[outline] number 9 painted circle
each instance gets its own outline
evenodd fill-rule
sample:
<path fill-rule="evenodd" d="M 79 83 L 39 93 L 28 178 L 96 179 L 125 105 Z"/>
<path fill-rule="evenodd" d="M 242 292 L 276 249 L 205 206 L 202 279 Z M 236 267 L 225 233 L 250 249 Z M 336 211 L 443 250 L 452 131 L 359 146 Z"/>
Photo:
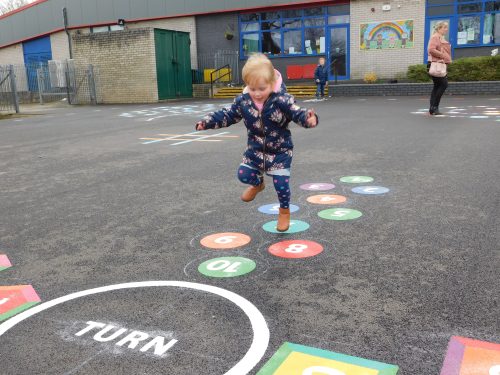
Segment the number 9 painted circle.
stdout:
<path fill-rule="evenodd" d="M 358 218 L 362 216 L 362 212 L 353 209 L 345 208 L 332 208 L 334 209 L 329 209 L 318 212 L 318 216 L 324 219 L 330 220 L 341 221 L 353 220 Z"/>
<path fill-rule="evenodd" d="M 303 240 L 289 240 L 276 243 L 270 246 L 268 250 L 272 255 L 283 258 L 292 259 L 304 258 L 311 257 L 315 256 L 319 254 L 323 251 L 323 246 L 313 241 Z"/>
<path fill-rule="evenodd" d="M 218 233 L 207 236 L 203 238 L 200 242 L 205 247 L 213 249 L 230 249 L 239 247 L 243 246 L 247 244 L 251 241 L 250 237 L 244 234 L 240 233 L 228 232 L 223 233 Z"/>
<path fill-rule="evenodd" d="M 219 258 L 211 259 L 200 264 L 197 271 L 206 276 L 216 278 L 228 278 L 241 276 L 251 272 L 256 268 L 256 263 L 251 259 L 240 257 L 223 257 Z"/>

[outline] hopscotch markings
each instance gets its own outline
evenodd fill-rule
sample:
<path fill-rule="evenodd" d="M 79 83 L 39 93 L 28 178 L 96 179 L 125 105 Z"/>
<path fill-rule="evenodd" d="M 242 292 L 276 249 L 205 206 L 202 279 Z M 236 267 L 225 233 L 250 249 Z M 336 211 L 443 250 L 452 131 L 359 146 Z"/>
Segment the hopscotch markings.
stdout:
<path fill-rule="evenodd" d="M 337 204 L 345 202 L 348 199 L 344 196 L 338 195 L 320 194 L 322 195 L 318 195 L 307 197 L 307 201 L 314 204 Z"/>
<path fill-rule="evenodd" d="M 285 258 L 290 259 L 294 259 L 312 257 L 320 254 L 323 250 L 323 246 L 313 241 L 303 240 L 287 240 L 289 241 L 284 241 L 271 245 L 268 250 L 271 254 L 277 257 Z"/>
<path fill-rule="evenodd" d="M 452 336 L 449 342 L 447 352 L 440 375 L 482 374 L 487 375 L 500 375 L 500 344 L 481 341 L 463 337 L 456 336 Z"/>
<path fill-rule="evenodd" d="M 138 346 L 139 342 L 145 341 L 151 338 L 153 339 L 148 342 L 143 342 L 144 345 L 138 350 L 141 352 L 146 352 L 152 349 L 154 354 L 161 357 L 179 341 L 175 339 L 168 339 L 162 336 L 152 336 L 154 335 L 141 331 L 133 330 L 114 344 L 121 347 L 125 345 L 130 349 L 134 349 Z M 112 341 L 122 336 L 128 330 L 125 328 L 118 328 L 112 325 L 93 321 L 86 322 L 87 326 L 75 334 L 75 336 L 80 337 L 97 328 L 101 330 L 94 334 L 93 339 L 98 342 L 104 343 Z M 114 330 L 114 332 L 109 332 Z"/>
<path fill-rule="evenodd" d="M 7 256 L 8 255 L 4 255 L 0 254 L 0 271 L 4 270 L 8 268 L 12 267 L 12 265 L 10 261 Z"/>
<path fill-rule="evenodd" d="M 374 361 L 348 355 L 305 346 L 287 342 L 286 341 L 256 375 L 288 375 L 292 374 L 301 375 L 372 375 L 396 375 L 400 367 L 393 365 Z"/>
<path fill-rule="evenodd" d="M 461 108 L 450 106 L 448 107 L 442 107 L 447 110 L 442 115 L 434 116 L 432 117 L 442 117 L 459 118 L 482 119 L 489 119 L 498 118 L 500 115 L 500 108 L 495 107 L 483 106 L 469 106 L 466 108 Z M 421 108 L 415 112 L 411 112 L 411 114 L 422 115 L 429 115 L 429 108 Z"/>
<path fill-rule="evenodd" d="M 362 216 L 362 212 L 357 210 L 346 208 L 335 208 L 333 209 L 329 209 L 318 212 L 318 216 L 324 219 L 330 220 L 341 221 L 353 220 Z"/>
<path fill-rule="evenodd" d="M 306 184 L 300 185 L 300 188 L 304 190 L 314 191 L 318 191 L 329 190 L 336 188 L 334 184 L 326 183 L 310 183 Z"/>
<path fill-rule="evenodd" d="M 41 301 L 39 297 L 31 285 L 19 285 L 15 286 L 0 286 L 0 321 L 5 320 L 37 304 Z"/>
<path fill-rule="evenodd" d="M 369 176 L 345 176 L 341 178 L 340 177 L 340 181 L 346 183 L 366 183 L 373 182 L 374 180 L 374 178 Z"/>
<path fill-rule="evenodd" d="M 280 203 L 275 203 L 273 204 L 269 204 L 261 206 L 258 208 L 259 212 L 272 215 L 275 214 L 279 214 Z M 291 204 L 289 205 L 290 213 L 297 212 L 299 209 L 299 207 L 295 205 Z"/>
<path fill-rule="evenodd" d="M 352 192 L 359 194 L 369 195 L 373 195 L 384 194 L 390 191 L 388 188 L 379 186 L 360 186 L 352 189 Z"/>
<path fill-rule="evenodd" d="M 130 111 L 119 114 L 120 117 L 131 118 L 136 118 L 140 120 L 148 122 L 163 118 L 180 116 L 201 117 L 207 114 L 207 113 L 215 111 L 223 107 L 227 107 L 231 105 L 231 103 L 223 103 L 221 104 L 187 105 L 181 106 L 162 106 L 144 110 L 138 110 Z"/>
<path fill-rule="evenodd" d="M 277 225 L 277 221 L 275 220 L 276 221 L 271 221 L 264 224 L 262 227 L 264 230 L 271 233 L 284 234 L 298 233 L 299 232 L 306 231 L 310 226 L 308 223 L 300 220 L 290 220 L 290 225 L 288 230 L 283 232 L 277 231 L 276 227 Z"/>
<path fill-rule="evenodd" d="M 213 249 L 231 249 L 243 246 L 250 243 L 251 239 L 249 236 L 241 233 L 229 232 L 222 233 L 216 233 L 205 237 L 201 239 L 200 243 L 205 247 Z"/>
<path fill-rule="evenodd" d="M 208 260 L 199 265 L 198 270 L 200 273 L 208 277 L 219 278 L 228 278 L 241 276 L 250 273 L 256 268 L 256 264 L 253 260 L 241 257 L 222 257 Z"/>
<path fill-rule="evenodd" d="M 231 302 L 241 309 L 248 318 L 253 332 L 252 342 L 246 354 L 230 369 L 223 374 L 226 375 L 238 375 L 247 374 L 257 365 L 264 355 L 268 347 L 270 335 L 269 329 L 265 319 L 261 312 L 250 302 L 241 296 L 228 290 L 209 285 L 180 281 L 145 281 L 111 285 L 82 291 L 63 296 L 41 304 L 29 310 L 25 311 L 1 324 L 0 325 L 0 336 L 18 324 L 31 317 L 46 310 L 69 301 L 88 296 L 120 290 L 153 287 L 161 287 L 180 288 L 197 291 L 204 292 L 221 297 Z"/>
<path fill-rule="evenodd" d="M 202 135 L 207 133 L 205 133 L 198 131 L 189 133 L 173 135 L 167 134 L 157 134 L 162 137 L 158 137 L 140 138 L 140 140 L 147 141 L 142 143 L 144 145 L 166 141 L 181 141 L 170 144 L 172 146 L 174 146 L 192 142 L 220 142 L 224 139 L 207 139 L 217 137 L 222 138 L 239 138 L 239 136 L 235 136 L 227 135 L 225 134 L 230 134 L 230 132 L 221 132 L 216 134 Z"/>

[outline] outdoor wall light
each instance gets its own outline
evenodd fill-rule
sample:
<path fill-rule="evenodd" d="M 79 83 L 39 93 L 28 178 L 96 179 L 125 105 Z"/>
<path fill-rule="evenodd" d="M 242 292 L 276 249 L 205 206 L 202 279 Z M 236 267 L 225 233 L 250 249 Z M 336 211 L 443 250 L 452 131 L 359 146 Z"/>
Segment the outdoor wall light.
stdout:
<path fill-rule="evenodd" d="M 125 20 L 123 19 L 118 19 L 117 25 L 118 24 L 120 26 L 124 26 L 125 24 Z"/>

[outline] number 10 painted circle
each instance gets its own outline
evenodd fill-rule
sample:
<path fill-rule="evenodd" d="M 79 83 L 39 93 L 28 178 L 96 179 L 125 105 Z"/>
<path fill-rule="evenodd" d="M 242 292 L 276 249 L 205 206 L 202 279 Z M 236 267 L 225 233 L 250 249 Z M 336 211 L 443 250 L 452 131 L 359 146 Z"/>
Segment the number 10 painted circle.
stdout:
<path fill-rule="evenodd" d="M 220 278 L 227 278 L 241 276 L 251 272 L 256 268 L 256 263 L 251 259 L 240 257 L 223 257 L 219 258 L 211 259 L 199 264 L 198 271 L 204 275 L 209 277 Z"/>
<path fill-rule="evenodd" d="M 213 249 L 230 249 L 243 246 L 247 244 L 251 241 L 250 237 L 244 234 L 240 233 L 228 232 L 223 233 L 218 233 L 207 236 L 203 238 L 200 242 L 205 247 Z"/>
<path fill-rule="evenodd" d="M 321 211 L 318 214 L 319 217 L 330 220 L 343 221 L 352 220 L 358 218 L 362 216 L 362 212 L 353 209 L 345 208 L 332 208 L 334 209 L 329 209 Z"/>
<path fill-rule="evenodd" d="M 268 250 L 272 255 L 283 258 L 295 259 L 302 258 L 312 257 L 317 255 L 323 251 L 323 246 L 315 242 L 306 240 L 287 240 L 271 245 Z"/>

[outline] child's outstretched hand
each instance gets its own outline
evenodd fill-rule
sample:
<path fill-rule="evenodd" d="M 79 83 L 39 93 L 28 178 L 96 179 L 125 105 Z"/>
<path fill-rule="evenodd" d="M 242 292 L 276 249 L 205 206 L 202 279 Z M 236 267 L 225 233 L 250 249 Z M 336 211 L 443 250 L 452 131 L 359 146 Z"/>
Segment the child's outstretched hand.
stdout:
<path fill-rule="evenodd" d="M 205 125 L 204 121 L 200 121 L 196 123 L 195 129 L 198 131 L 205 130 Z"/>
<path fill-rule="evenodd" d="M 307 123 L 310 128 L 313 128 L 317 126 L 317 118 L 314 109 L 310 109 L 307 113 Z"/>

